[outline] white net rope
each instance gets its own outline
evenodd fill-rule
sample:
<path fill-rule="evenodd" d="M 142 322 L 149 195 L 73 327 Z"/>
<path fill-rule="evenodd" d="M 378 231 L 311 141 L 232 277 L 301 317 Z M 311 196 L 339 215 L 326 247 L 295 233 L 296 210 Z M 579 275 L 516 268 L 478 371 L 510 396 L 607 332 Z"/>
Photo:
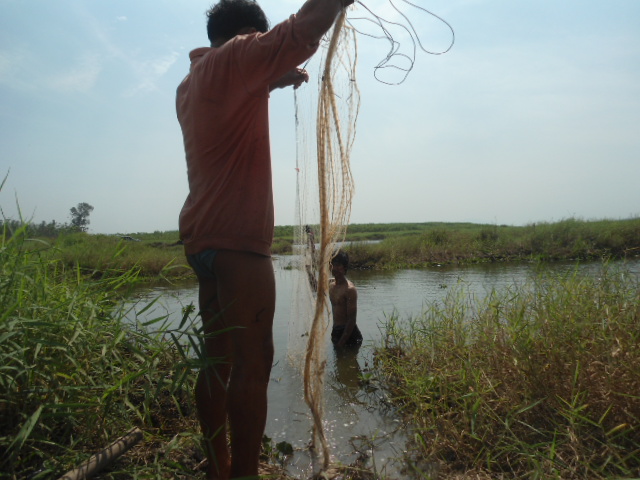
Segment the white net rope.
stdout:
<path fill-rule="evenodd" d="M 322 456 L 318 459 L 321 470 L 326 470 L 330 462 L 330 453 L 323 426 L 323 394 L 326 359 L 326 335 L 330 325 L 328 290 L 330 272 L 329 264 L 338 243 L 344 240 L 351 209 L 351 201 L 354 189 L 350 166 L 350 155 L 355 136 L 356 121 L 360 102 L 356 79 L 356 52 L 355 31 L 344 23 L 347 14 L 343 11 L 318 52 L 306 66 L 312 78 L 317 80 L 318 88 L 305 88 L 303 94 L 296 93 L 297 183 L 296 227 L 294 234 L 294 253 L 298 259 L 291 321 L 289 327 L 289 358 L 303 369 L 304 375 L 304 396 L 312 416 L 312 448 Z"/>

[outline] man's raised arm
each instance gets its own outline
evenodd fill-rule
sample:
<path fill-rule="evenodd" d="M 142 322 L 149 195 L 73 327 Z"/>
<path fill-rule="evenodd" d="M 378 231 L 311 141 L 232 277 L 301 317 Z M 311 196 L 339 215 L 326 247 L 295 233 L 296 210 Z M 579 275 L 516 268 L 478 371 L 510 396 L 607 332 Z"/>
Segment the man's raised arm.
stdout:
<path fill-rule="evenodd" d="M 354 3 L 355 0 L 307 0 L 298 12 L 296 20 L 298 24 L 311 41 L 310 44 L 317 45 L 325 33 L 330 29 L 341 10 Z"/>

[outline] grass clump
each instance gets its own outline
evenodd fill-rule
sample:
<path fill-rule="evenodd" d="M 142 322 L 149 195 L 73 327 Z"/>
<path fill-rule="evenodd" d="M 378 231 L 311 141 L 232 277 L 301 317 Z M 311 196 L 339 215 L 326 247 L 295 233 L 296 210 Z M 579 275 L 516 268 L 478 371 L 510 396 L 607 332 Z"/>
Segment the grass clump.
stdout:
<path fill-rule="evenodd" d="M 0 238 L 0 468 L 1 478 L 56 478 L 77 465 L 136 425 L 145 431 L 145 444 L 134 459 L 126 475 L 102 478 L 131 478 L 135 472 L 163 469 L 163 474 L 173 476 L 183 470 L 194 471 L 181 456 L 167 453 L 178 443 L 191 442 L 178 436 L 172 443 L 168 440 L 175 435 L 193 429 L 191 391 L 194 379 L 191 373 L 194 360 L 189 359 L 186 350 L 167 338 L 167 332 L 162 329 L 156 334 L 148 333 L 141 324 L 123 319 L 126 312 L 120 310 L 123 289 L 136 279 L 136 270 L 97 280 L 89 280 L 76 268 L 71 268 L 50 252 L 47 244 L 27 240 L 24 228 L 8 236 L 5 231 Z M 149 460 L 157 455 L 162 444 L 164 461 L 156 462 Z"/>
<path fill-rule="evenodd" d="M 427 308 L 422 316 L 404 321 L 393 317 L 387 322 L 383 344 L 376 350 L 376 364 L 395 402 L 414 424 L 418 460 L 413 465 L 428 478 L 442 478 L 446 475 L 457 474 L 467 478 L 635 478 L 640 470 L 640 288 L 637 277 L 605 267 L 599 276 L 575 273 L 558 278 L 545 274 L 528 284 L 514 287 L 503 293 L 492 293 L 482 302 L 468 298 L 462 290 L 449 294 L 445 301 Z"/>

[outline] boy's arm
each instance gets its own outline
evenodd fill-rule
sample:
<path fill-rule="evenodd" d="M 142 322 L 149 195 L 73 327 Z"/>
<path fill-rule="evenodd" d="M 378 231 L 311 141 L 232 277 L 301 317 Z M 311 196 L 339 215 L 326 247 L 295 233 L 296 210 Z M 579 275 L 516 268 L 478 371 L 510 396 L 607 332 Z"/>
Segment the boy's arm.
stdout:
<path fill-rule="evenodd" d="M 356 325 L 357 309 L 357 291 L 355 287 L 347 289 L 346 298 L 346 310 L 347 320 L 343 334 L 337 344 L 340 347 L 344 346 L 349 339 Z"/>

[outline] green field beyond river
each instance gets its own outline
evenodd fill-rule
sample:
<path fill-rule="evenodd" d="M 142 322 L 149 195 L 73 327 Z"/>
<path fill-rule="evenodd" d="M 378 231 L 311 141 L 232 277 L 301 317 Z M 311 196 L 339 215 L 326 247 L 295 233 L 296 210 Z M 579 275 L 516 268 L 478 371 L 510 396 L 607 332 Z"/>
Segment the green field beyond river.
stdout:
<path fill-rule="evenodd" d="M 347 247 L 355 267 L 348 275 L 359 288 L 359 322 L 366 342 L 353 358 L 338 357 L 329 346 L 325 418 L 338 471 L 344 479 L 397 478 L 637 478 L 640 474 L 640 218 L 626 220 L 589 222 L 576 219 L 518 227 L 464 224 L 353 225 L 349 229 Z M 143 441 L 107 468 L 98 478 L 203 478 L 197 426 L 191 393 L 195 369 L 200 365 L 197 311 L 190 307 L 195 295 L 193 277 L 185 266 L 176 232 L 106 236 L 64 231 L 51 239 L 38 234 L 36 227 L 5 223 L 0 258 L 0 366 L 0 478 L 57 478 L 135 426 L 145 431 Z M 287 332 L 296 271 L 289 269 L 293 227 L 276 228 L 278 300 L 275 329 L 277 356 L 270 387 L 270 416 L 265 439 L 264 472 L 279 477 L 305 478 L 309 473 L 307 412 L 301 398 L 300 378 L 287 358 Z"/>

